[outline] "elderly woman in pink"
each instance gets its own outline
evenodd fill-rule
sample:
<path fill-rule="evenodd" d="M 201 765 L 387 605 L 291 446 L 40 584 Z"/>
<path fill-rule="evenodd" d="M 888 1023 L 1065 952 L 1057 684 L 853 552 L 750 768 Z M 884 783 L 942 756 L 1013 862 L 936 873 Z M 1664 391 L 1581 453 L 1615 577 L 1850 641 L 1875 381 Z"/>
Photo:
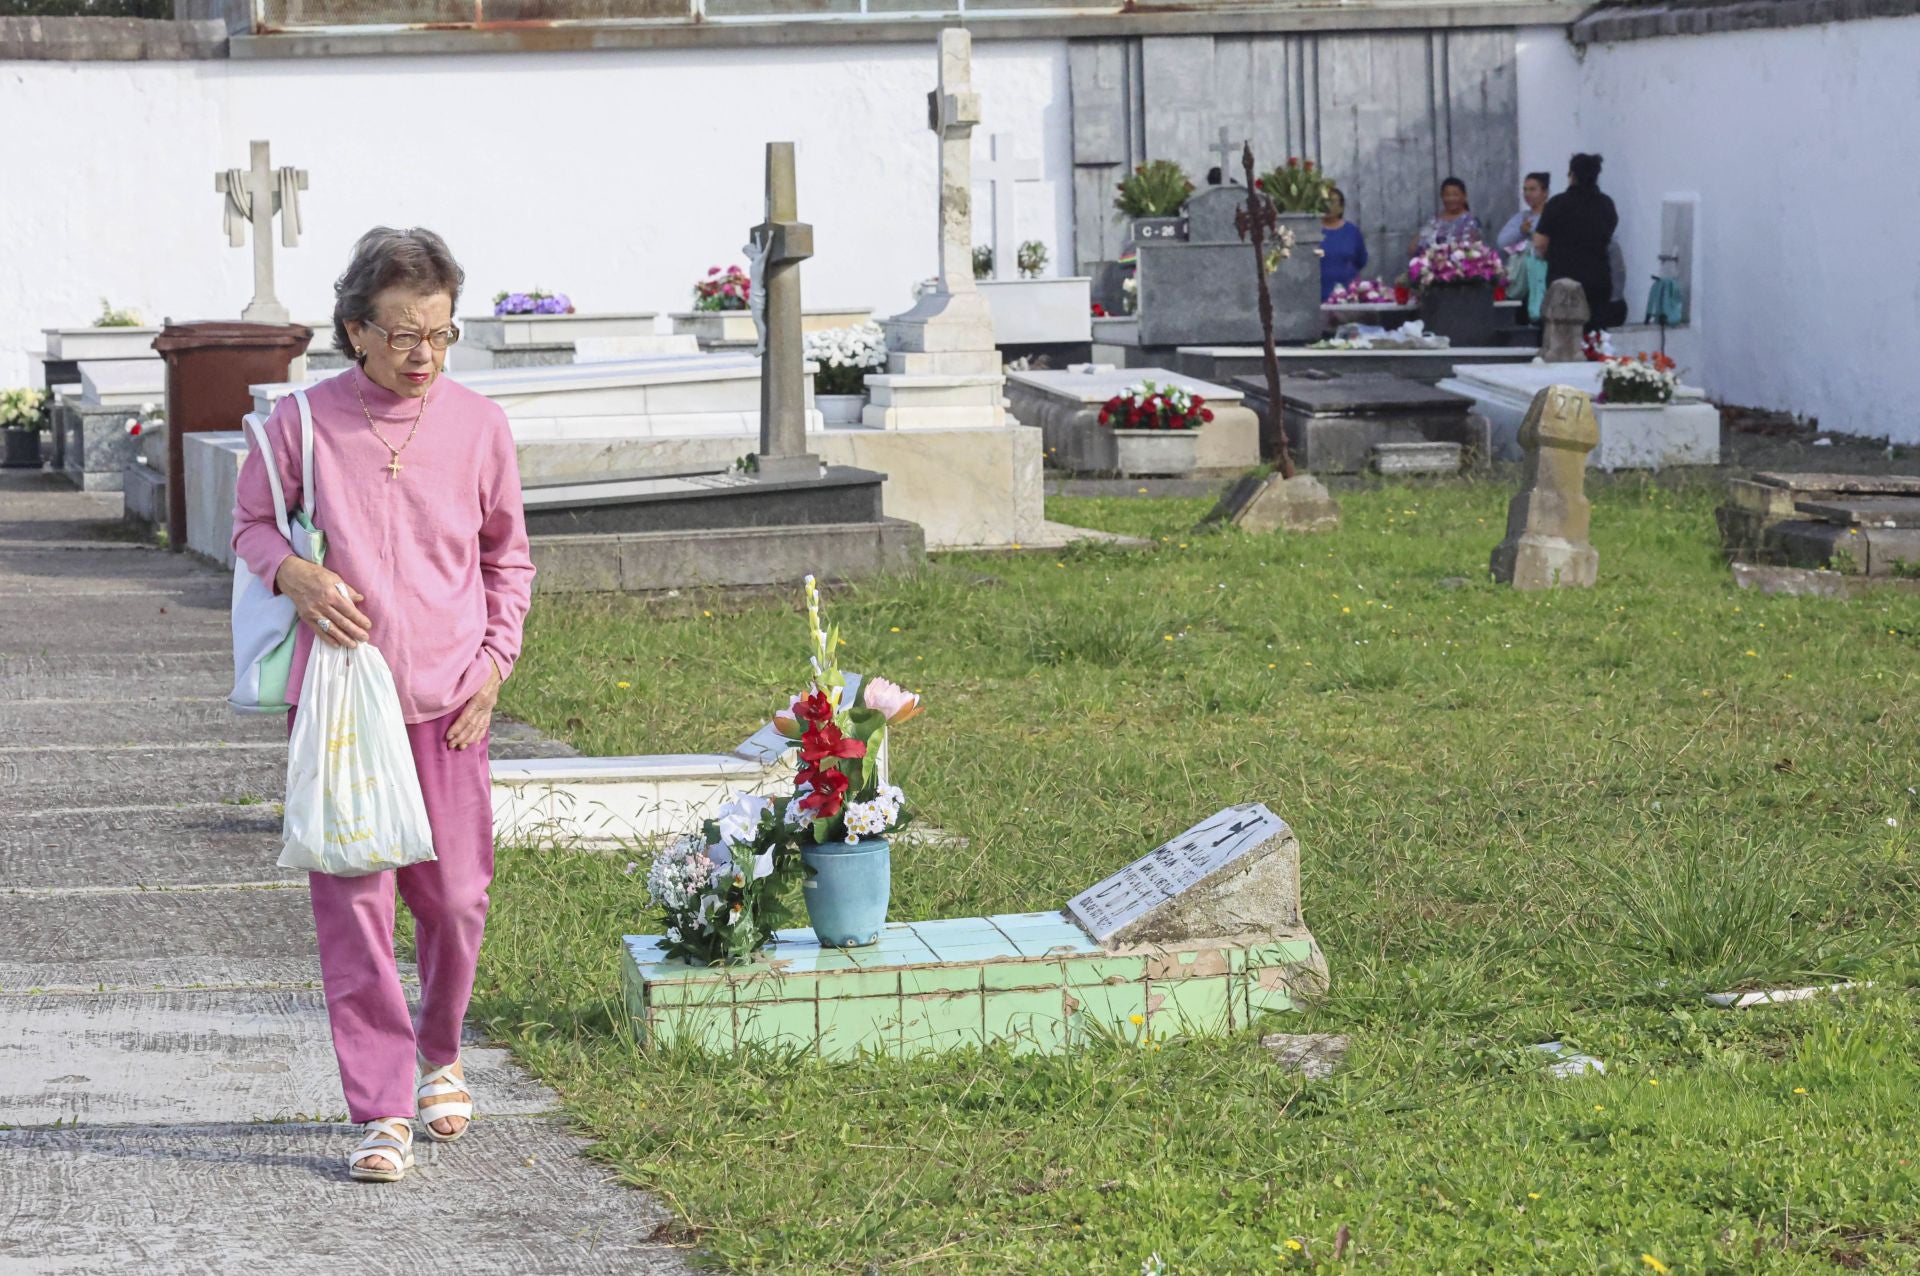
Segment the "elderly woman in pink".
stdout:
<path fill-rule="evenodd" d="M 433 834 L 436 860 L 362 877 L 310 874 L 310 890 L 331 1030 L 351 1119 L 367 1127 L 347 1166 L 353 1179 L 397 1182 L 413 1164 L 413 1118 L 437 1141 L 459 1139 L 474 1112 L 460 1062 L 461 1029 L 474 981 L 493 868 L 492 813 L 487 747 L 492 709 L 520 651 L 533 574 L 512 436 L 501 408 L 442 375 L 464 273 L 438 234 L 382 227 L 363 235 L 335 289 L 334 338 L 353 364 L 307 391 L 314 422 L 315 489 L 322 495 L 316 521 L 327 538 L 326 567 L 300 559 L 277 529 L 265 458 L 256 448 L 244 461 L 237 490 L 232 547 L 253 572 L 295 603 L 300 625 L 288 691 L 293 703 L 315 639 L 348 648 L 371 641 L 391 666 Z M 296 402 L 288 395 L 266 423 L 289 508 L 301 505 L 300 428 Z M 415 918 L 420 994 L 417 1019 L 410 1016 L 393 949 L 395 885 Z"/>

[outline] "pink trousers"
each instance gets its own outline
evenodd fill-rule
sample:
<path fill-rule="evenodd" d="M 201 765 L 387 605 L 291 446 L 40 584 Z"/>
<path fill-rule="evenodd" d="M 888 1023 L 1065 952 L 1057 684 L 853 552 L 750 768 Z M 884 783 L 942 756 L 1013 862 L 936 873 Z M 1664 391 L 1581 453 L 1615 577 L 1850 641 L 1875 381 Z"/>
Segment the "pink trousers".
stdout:
<path fill-rule="evenodd" d="M 431 1068 L 459 1058 L 463 1022 L 472 991 L 489 903 L 488 890 L 494 867 L 490 770 L 485 739 L 461 751 L 450 750 L 443 738 L 459 712 L 407 727 L 438 859 L 358 878 L 309 873 L 324 989 L 344 1093 L 352 1122 L 415 1114 L 416 1054 Z M 420 991 L 418 1018 L 410 1016 L 394 953 L 395 883 L 414 918 Z"/>

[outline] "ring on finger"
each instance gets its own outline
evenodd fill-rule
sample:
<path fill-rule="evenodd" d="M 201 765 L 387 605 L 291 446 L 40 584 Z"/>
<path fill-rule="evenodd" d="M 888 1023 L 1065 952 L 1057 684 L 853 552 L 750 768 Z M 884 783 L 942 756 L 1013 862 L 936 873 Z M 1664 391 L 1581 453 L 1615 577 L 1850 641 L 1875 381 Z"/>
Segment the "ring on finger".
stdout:
<path fill-rule="evenodd" d="M 331 631 L 333 627 L 333 623 L 331 619 L 322 615 L 315 622 L 315 627 L 323 634 Z"/>

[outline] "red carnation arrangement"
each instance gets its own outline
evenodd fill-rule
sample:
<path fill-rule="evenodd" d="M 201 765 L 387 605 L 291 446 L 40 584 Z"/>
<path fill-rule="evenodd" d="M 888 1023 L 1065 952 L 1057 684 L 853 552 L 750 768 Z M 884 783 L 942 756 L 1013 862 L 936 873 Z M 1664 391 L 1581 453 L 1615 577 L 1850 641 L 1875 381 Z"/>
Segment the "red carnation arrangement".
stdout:
<path fill-rule="evenodd" d="M 1182 387 L 1144 380 L 1106 402 L 1097 417 L 1100 425 L 1118 429 L 1177 430 L 1197 429 L 1214 419 L 1213 411 L 1206 407 L 1204 398 Z"/>

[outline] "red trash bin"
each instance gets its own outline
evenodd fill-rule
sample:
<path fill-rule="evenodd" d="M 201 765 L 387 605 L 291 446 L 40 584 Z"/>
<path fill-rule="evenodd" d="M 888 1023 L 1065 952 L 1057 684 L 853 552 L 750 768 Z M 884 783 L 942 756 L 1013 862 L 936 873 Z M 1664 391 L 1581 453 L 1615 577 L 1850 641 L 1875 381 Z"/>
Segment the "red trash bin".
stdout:
<path fill-rule="evenodd" d="M 266 324 L 235 321 L 168 322 L 152 345 L 166 363 L 169 546 L 177 552 L 186 546 L 186 510 L 183 439 L 187 432 L 242 430 L 242 418 L 252 410 L 251 385 L 286 381 L 292 361 L 305 353 L 314 331 L 302 324 Z"/>

